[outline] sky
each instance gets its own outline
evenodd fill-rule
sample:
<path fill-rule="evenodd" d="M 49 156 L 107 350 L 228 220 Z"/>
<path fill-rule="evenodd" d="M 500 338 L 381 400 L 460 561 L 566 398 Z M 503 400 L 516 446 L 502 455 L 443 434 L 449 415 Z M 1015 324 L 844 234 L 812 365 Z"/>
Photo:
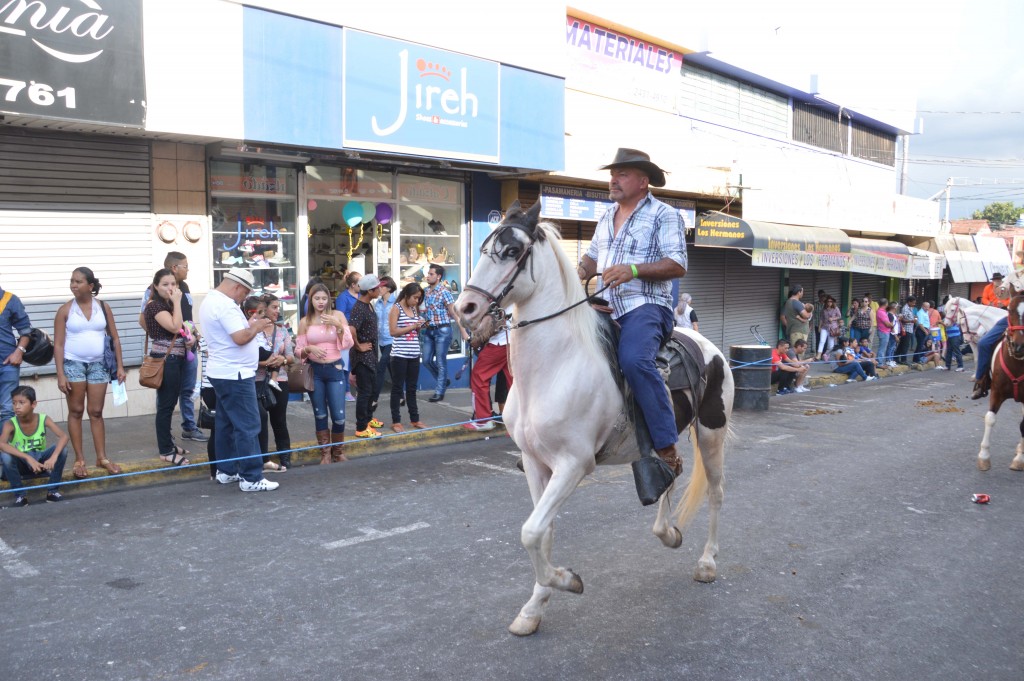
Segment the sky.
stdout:
<path fill-rule="evenodd" d="M 627 3 L 620 0 L 581 0 L 580 6 L 600 16 L 695 50 L 709 50 L 713 57 L 808 92 L 812 74 L 816 74 L 821 97 L 907 130 L 920 132 L 910 138 L 908 195 L 926 199 L 944 190 L 952 177 L 949 219 L 967 218 L 990 202 L 1012 201 L 1024 210 L 1024 3 L 1020 0 L 864 0 L 848 4 L 819 0 L 652 0 L 645 3 Z M 945 199 L 939 214 L 945 217 Z"/>

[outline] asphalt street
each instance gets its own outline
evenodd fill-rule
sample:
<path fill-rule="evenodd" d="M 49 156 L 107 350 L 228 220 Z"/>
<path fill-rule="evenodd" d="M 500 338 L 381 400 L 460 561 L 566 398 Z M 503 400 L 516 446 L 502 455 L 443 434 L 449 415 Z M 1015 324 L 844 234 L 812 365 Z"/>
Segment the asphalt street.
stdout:
<path fill-rule="evenodd" d="M 1007 404 L 995 429 L 991 472 L 980 473 L 975 465 L 985 406 L 967 399 L 970 383 L 964 373 L 916 372 L 902 376 L 773 398 L 768 413 L 737 413 L 727 457 L 717 582 L 703 585 L 691 579 L 706 533 L 706 512 L 699 515 L 678 551 L 664 548 L 650 532 L 655 510 L 638 505 L 629 467 L 603 468 L 583 483 L 558 516 L 553 562 L 576 570 L 586 583 L 583 595 L 555 594 L 538 634 L 520 640 L 506 630 L 532 589 L 532 567 L 519 542 L 519 527 L 531 509 L 524 477 L 515 469 L 515 445 L 501 433 L 489 440 L 366 458 L 328 467 L 307 466 L 278 476 L 283 486 L 273 493 L 248 494 L 203 480 L 71 498 L 65 503 L 0 509 L 0 668 L 4 679 L 658 679 L 1021 679 L 1024 667 L 1024 592 L 1020 588 L 1024 475 L 1007 469 L 1019 436 L 1020 408 Z M 979 491 L 992 496 L 988 506 L 970 502 Z"/>

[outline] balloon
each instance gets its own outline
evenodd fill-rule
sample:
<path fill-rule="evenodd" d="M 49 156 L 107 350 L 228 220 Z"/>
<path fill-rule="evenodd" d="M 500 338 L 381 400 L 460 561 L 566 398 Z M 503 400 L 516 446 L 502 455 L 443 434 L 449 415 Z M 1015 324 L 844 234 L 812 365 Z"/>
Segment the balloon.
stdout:
<path fill-rule="evenodd" d="M 307 203 L 307 207 L 309 211 L 314 211 L 316 210 L 318 205 L 316 201 L 312 199 L 309 199 Z"/>
<path fill-rule="evenodd" d="M 349 202 L 344 205 L 342 215 L 346 224 L 352 227 L 360 225 L 363 221 L 363 210 L 361 205 L 357 202 Z"/>
<path fill-rule="evenodd" d="M 391 204 L 386 203 L 379 203 L 376 207 L 375 218 L 380 223 L 389 223 L 393 216 Z"/>
<path fill-rule="evenodd" d="M 375 214 L 375 205 L 371 202 L 361 202 L 361 206 L 363 217 L 363 222 L 372 222 L 374 218 Z"/>

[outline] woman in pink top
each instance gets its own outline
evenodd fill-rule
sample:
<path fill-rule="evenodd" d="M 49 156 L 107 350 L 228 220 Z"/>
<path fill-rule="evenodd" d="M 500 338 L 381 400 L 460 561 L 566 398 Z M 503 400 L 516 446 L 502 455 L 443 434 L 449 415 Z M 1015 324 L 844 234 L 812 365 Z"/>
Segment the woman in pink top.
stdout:
<path fill-rule="evenodd" d="M 346 401 L 345 368 L 341 355 L 342 351 L 352 347 L 353 339 L 345 316 L 340 312 L 330 309 L 330 293 L 324 284 L 316 284 L 309 291 L 309 306 L 307 314 L 300 321 L 296 343 L 296 356 L 301 360 L 307 361 L 313 369 L 314 387 L 311 397 L 314 412 L 317 442 L 322 446 L 321 464 L 347 460 L 343 452 Z M 327 431 L 329 417 L 331 422 L 331 430 Z"/>
<path fill-rule="evenodd" d="M 877 357 L 883 364 L 887 364 L 890 351 L 889 345 L 892 339 L 892 320 L 890 320 L 888 310 L 888 301 L 884 298 L 880 300 L 878 309 L 876 313 L 877 333 L 879 344 Z"/>

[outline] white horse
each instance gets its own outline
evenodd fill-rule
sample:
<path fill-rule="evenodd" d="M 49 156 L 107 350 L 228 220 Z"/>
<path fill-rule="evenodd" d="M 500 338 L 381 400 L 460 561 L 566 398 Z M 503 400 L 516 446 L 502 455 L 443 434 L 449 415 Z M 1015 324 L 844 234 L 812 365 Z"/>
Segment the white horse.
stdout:
<path fill-rule="evenodd" d="M 943 321 L 947 326 L 954 323 L 959 325 L 966 341 L 970 344 L 976 361 L 978 356 L 977 341 L 992 328 L 995 323 L 1007 317 L 1007 311 L 997 307 L 975 303 L 961 297 L 951 297 L 946 301 Z"/>
<path fill-rule="evenodd" d="M 481 246 L 481 259 L 455 306 L 463 322 L 479 339 L 492 333 L 507 306 L 511 306 L 519 326 L 510 333 L 510 363 L 514 380 L 502 418 L 512 438 L 523 453 L 523 462 L 534 508 L 521 530 L 521 540 L 533 563 L 536 578 L 532 595 L 508 629 L 515 635 L 535 633 L 554 589 L 582 594 L 584 582 L 572 570 L 550 563 L 555 515 L 582 480 L 600 464 L 626 464 L 640 457 L 634 431 L 625 417 L 624 402 L 603 347 L 604 336 L 598 313 L 585 303 L 586 295 L 573 265 L 561 249 L 556 226 L 538 222 L 540 202 L 524 213 L 516 201 L 503 221 Z M 682 542 L 681 530 L 701 507 L 705 495 L 709 498 L 710 532 L 693 578 L 708 583 L 716 578 L 717 528 L 723 493 L 724 446 L 733 402 L 733 377 L 721 352 L 697 332 L 678 329 L 698 342 L 708 380 L 690 436 L 693 441 L 693 471 L 672 523 L 670 501 L 675 482 L 660 498 L 653 530 L 665 546 L 678 549 Z M 677 425 L 684 431 L 692 420 L 685 390 L 673 394 Z"/>

